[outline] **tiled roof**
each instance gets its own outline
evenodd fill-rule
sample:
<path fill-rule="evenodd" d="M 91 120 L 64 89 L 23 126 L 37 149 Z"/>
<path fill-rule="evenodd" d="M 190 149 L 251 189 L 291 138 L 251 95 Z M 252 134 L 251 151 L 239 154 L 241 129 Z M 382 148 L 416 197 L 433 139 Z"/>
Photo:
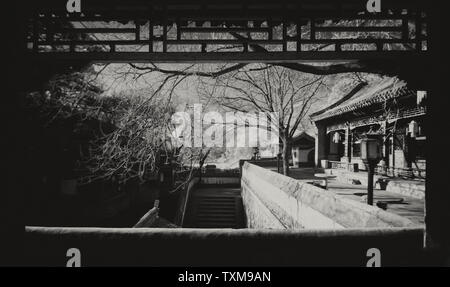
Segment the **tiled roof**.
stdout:
<path fill-rule="evenodd" d="M 314 121 L 318 121 L 336 116 L 378 103 L 383 102 L 389 99 L 403 96 L 414 93 L 408 89 L 406 83 L 396 78 L 389 77 L 385 77 L 374 81 L 363 87 L 352 96 L 337 105 L 333 105 L 323 110 L 311 115 L 311 119 Z"/>
<path fill-rule="evenodd" d="M 305 139 L 309 141 L 314 142 L 314 137 L 305 132 L 301 132 L 301 133 L 293 137 L 292 142 L 296 142 L 302 139 Z"/>

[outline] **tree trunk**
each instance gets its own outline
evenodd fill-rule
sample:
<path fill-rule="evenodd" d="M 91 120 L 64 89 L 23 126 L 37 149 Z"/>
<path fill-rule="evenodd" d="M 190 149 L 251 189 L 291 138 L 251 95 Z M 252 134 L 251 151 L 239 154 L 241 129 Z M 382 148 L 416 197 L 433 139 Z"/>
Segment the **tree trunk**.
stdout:
<path fill-rule="evenodd" d="M 282 151 L 283 169 L 283 174 L 287 176 L 289 176 L 289 160 L 290 146 L 290 142 L 286 139 L 284 139 L 283 142 L 284 142 Z"/>

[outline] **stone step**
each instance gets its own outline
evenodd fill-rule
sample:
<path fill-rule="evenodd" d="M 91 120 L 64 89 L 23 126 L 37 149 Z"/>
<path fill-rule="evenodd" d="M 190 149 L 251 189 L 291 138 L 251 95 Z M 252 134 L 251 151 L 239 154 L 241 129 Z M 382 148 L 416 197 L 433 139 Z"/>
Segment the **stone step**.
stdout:
<path fill-rule="evenodd" d="M 245 223 L 242 200 L 239 189 L 234 188 L 214 187 L 215 188 L 210 187 L 208 188 L 200 188 L 193 191 L 190 198 L 187 206 L 185 227 L 196 228 L 245 228 Z"/>

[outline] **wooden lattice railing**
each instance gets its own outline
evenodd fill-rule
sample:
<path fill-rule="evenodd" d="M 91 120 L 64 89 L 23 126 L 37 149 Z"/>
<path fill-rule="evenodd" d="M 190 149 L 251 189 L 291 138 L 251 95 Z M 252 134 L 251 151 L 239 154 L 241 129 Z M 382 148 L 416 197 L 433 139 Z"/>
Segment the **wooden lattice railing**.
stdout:
<path fill-rule="evenodd" d="M 247 4 L 243 1 L 224 4 L 213 3 L 209 4 L 205 0 L 202 5 L 183 2 L 171 1 L 167 4 L 155 3 L 155 1 L 140 1 L 124 2 L 122 6 L 109 4 L 89 6 L 91 1 L 85 1 L 82 14 L 68 14 L 65 10 L 65 5 L 37 9 L 30 13 L 28 44 L 30 52 L 66 58 L 83 57 L 90 59 L 105 60 L 113 58 L 116 62 L 121 60 L 184 61 L 194 60 L 217 61 L 245 60 L 249 61 L 268 60 L 300 60 L 351 59 L 418 54 L 426 53 L 427 39 L 426 25 L 427 19 L 426 12 L 412 1 L 383 2 L 383 12 L 376 14 L 366 12 L 366 1 L 346 0 L 324 0 L 314 1 L 304 0 L 300 1 L 258 1 L 259 3 Z"/>

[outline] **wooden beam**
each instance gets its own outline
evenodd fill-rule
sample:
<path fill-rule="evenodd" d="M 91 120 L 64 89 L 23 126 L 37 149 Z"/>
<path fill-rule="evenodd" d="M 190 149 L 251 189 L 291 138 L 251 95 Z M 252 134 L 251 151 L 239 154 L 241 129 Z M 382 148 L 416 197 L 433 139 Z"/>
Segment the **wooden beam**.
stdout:
<path fill-rule="evenodd" d="M 78 34 L 95 33 L 99 34 L 100 33 L 106 33 L 110 34 L 117 33 L 125 33 L 123 34 L 130 33 L 134 33 L 136 32 L 136 28 L 64 28 L 62 29 L 55 29 L 54 32 L 59 33 Z"/>
<path fill-rule="evenodd" d="M 354 27 L 348 26 L 316 26 L 315 29 L 316 31 L 325 32 L 402 32 L 402 26 L 352 26 Z"/>
<path fill-rule="evenodd" d="M 250 40 L 228 39 L 213 39 L 197 40 L 199 39 L 191 40 L 168 40 L 164 41 L 165 37 L 164 36 L 155 40 L 163 41 L 169 45 L 199 45 L 203 44 L 216 45 L 236 45 L 245 43 L 259 45 L 280 45 L 284 44 L 284 40 Z M 41 46 L 52 46 L 75 45 L 147 45 L 149 40 L 65 40 L 59 41 L 40 41 L 37 43 Z M 365 44 L 377 43 L 388 44 L 414 44 L 418 40 L 411 40 L 405 41 L 401 39 L 383 39 L 379 38 L 377 39 L 312 39 L 314 40 L 306 39 L 302 40 L 303 44 Z M 296 41 L 296 37 L 290 37 L 289 40 L 293 42 Z M 322 53 L 320 50 L 315 53 Z"/>
<path fill-rule="evenodd" d="M 366 60 L 386 61 L 389 62 L 396 61 L 413 62 L 425 57 L 426 52 L 408 51 L 385 51 L 381 52 L 373 51 L 344 51 L 340 52 L 330 51 L 318 52 L 306 51 L 299 52 L 293 51 L 287 52 L 251 52 L 247 53 L 237 52 L 216 52 L 212 53 L 186 52 L 149 53 L 145 52 L 59 52 L 34 53 L 30 52 L 26 55 L 32 59 L 44 61 L 88 61 L 106 63 L 126 63 L 130 62 L 139 63 L 230 63 L 274 63 L 283 62 L 287 63 L 326 62 L 336 62 Z"/>
<path fill-rule="evenodd" d="M 265 27 L 260 28 L 256 27 L 255 28 L 241 27 L 229 27 L 231 28 L 225 27 L 180 27 L 180 30 L 185 33 L 216 33 L 245 32 L 261 32 L 259 33 L 265 32 L 269 33 L 269 28 Z"/>

